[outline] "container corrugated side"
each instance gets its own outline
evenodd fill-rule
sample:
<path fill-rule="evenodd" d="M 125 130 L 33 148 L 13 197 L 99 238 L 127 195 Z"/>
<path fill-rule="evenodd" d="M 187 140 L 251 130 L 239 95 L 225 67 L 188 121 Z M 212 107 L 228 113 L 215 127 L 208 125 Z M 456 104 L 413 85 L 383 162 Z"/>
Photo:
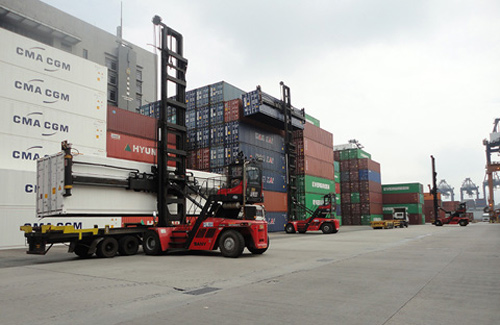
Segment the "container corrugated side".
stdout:
<path fill-rule="evenodd" d="M 294 138 L 303 138 L 311 140 L 326 146 L 333 150 L 333 134 L 319 127 L 313 125 L 309 123 L 306 123 L 303 130 L 294 131 Z"/>
<path fill-rule="evenodd" d="M 374 171 L 380 173 L 380 165 L 379 163 L 368 158 L 363 158 L 365 159 L 358 159 L 358 163 L 359 169 L 366 169 Z"/>
<path fill-rule="evenodd" d="M 264 205 L 266 212 L 273 212 L 286 211 L 287 209 L 287 193 L 285 192 L 280 192 L 268 191 L 264 190 L 263 193 L 264 201 L 262 205 Z"/>
<path fill-rule="evenodd" d="M 303 160 L 300 159 L 300 155 L 297 159 L 297 174 L 303 174 L 315 176 L 334 180 L 334 172 L 333 163 L 323 161 L 310 157 L 304 156 Z"/>
<path fill-rule="evenodd" d="M 421 194 L 417 193 L 384 193 L 383 196 L 383 203 L 386 204 L 421 204 Z"/>
<path fill-rule="evenodd" d="M 246 92 L 224 81 L 222 81 L 210 85 L 210 103 L 217 103 L 224 102 L 235 99 L 240 98 Z"/>
<path fill-rule="evenodd" d="M 285 172 L 285 155 L 281 153 L 274 151 L 265 149 L 260 147 L 245 143 L 241 142 L 225 146 L 225 164 L 227 165 L 231 163 L 241 150 L 246 158 L 253 158 L 262 159 L 262 168 L 283 173 Z"/>
<path fill-rule="evenodd" d="M 107 90 L 107 68 L 94 62 L 66 52 L 4 29 L 0 29 L 0 38 L 2 42 L 0 49 L 0 60 L 8 64 L 63 80 L 105 93 Z M 2 73 L 3 78 L 5 73 Z"/>
<path fill-rule="evenodd" d="M 62 110 L 66 112 L 101 120 L 106 120 L 106 112 L 107 98 L 106 93 L 85 87 L 66 81 L 11 65 L 0 61 L 0 71 L 2 75 L 0 79 L 0 97 L 11 99 L 44 107 Z"/>
<path fill-rule="evenodd" d="M 406 207 L 409 214 L 422 214 L 423 210 L 423 205 L 421 204 L 383 204 L 383 214 L 390 214 L 392 215 L 394 206 L 395 207 Z"/>
<path fill-rule="evenodd" d="M 2 139 L 2 134 L 35 139 L 41 139 L 58 143 L 64 140 L 68 140 L 74 144 L 106 150 L 106 121 L 94 119 L 89 117 L 76 115 L 63 111 L 17 101 L 0 97 L 0 139 Z"/>
<path fill-rule="evenodd" d="M 120 133 L 152 140 L 156 140 L 157 126 L 157 120 L 154 118 L 146 116 L 130 111 L 129 111 L 112 106 L 108 106 L 107 121 L 107 125 L 108 131 L 114 131 Z"/>
<path fill-rule="evenodd" d="M 286 175 L 279 172 L 264 169 L 262 170 L 263 178 L 263 190 L 278 192 L 286 192 L 287 190 L 286 179 Z"/>
<path fill-rule="evenodd" d="M 293 140 L 297 148 L 298 156 L 302 155 L 307 156 L 314 158 L 331 163 L 333 165 L 334 160 L 333 159 L 333 153 L 332 149 L 326 146 L 312 140 L 305 138 L 298 138 Z"/>
<path fill-rule="evenodd" d="M 358 171 L 358 179 L 361 181 L 372 181 L 377 183 L 381 183 L 381 177 L 380 173 L 376 172 L 372 170 L 364 169 Z"/>
<path fill-rule="evenodd" d="M 382 187 L 382 191 L 384 194 L 387 193 L 423 193 L 423 185 L 419 183 L 404 183 L 398 184 L 400 183 L 396 184 L 383 184 Z"/>
<path fill-rule="evenodd" d="M 335 190 L 335 182 L 332 180 L 314 176 L 308 175 L 297 175 L 297 186 L 303 188 L 305 192 L 323 194 L 333 193 Z"/>
<path fill-rule="evenodd" d="M 273 133 L 267 130 L 262 129 L 250 124 L 235 121 L 227 124 L 229 126 L 232 133 L 230 137 L 226 137 L 226 143 L 237 142 L 243 142 L 266 149 L 278 152 L 284 152 L 284 139 L 281 135 L 277 133 Z"/>
<path fill-rule="evenodd" d="M 306 113 L 305 116 L 306 122 L 307 122 L 317 127 L 320 127 L 320 121 L 317 119 Z"/>

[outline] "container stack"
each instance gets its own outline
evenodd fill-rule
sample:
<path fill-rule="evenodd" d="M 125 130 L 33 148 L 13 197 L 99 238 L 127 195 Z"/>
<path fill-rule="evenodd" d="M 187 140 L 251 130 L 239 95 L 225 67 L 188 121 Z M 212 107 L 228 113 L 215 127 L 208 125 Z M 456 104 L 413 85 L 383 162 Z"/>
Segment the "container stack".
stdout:
<path fill-rule="evenodd" d="M 424 203 L 423 212 L 425 216 L 425 223 L 432 223 L 435 221 L 434 210 L 434 196 L 430 193 L 424 193 Z M 438 191 L 437 195 L 438 201 L 437 200 L 438 206 L 438 207 L 442 206 L 441 192 L 440 194 Z"/>
<path fill-rule="evenodd" d="M 306 122 L 303 130 L 294 131 L 294 143 L 297 149 L 296 169 L 298 174 L 297 177 L 297 185 L 298 201 L 311 210 L 315 210 L 319 205 L 323 204 L 323 196 L 330 193 L 335 193 L 335 179 L 334 168 L 333 145 L 333 135 L 329 132 L 322 129 L 318 126 L 310 123 L 306 117 Z M 299 215 L 303 218 L 310 217 L 305 212 L 300 210 Z"/>
<path fill-rule="evenodd" d="M 422 184 L 418 183 L 405 183 L 403 184 L 386 184 L 382 185 L 383 210 L 384 214 L 384 219 L 389 220 L 393 218 L 393 208 L 398 207 L 406 207 L 409 215 L 409 223 L 413 225 L 425 224 L 425 216 L 423 213 L 424 197 Z"/>
<path fill-rule="evenodd" d="M 341 212 L 343 225 L 369 225 L 371 220 L 380 220 L 383 218 L 382 211 L 382 194 L 380 170 L 380 164 L 372 160 L 370 154 L 358 148 L 350 148 L 340 147 L 341 149 L 334 151 L 335 159 L 339 161 L 340 171 Z"/>
<path fill-rule="evenodd" d="M 35 225 L 51 223 L 51 220 L 40 220 L 36 218 L 35 204 L 36 182 L 36 159 L 59 152 L 61 148 L 61 141 L 68 139 L 81 154 L 106 156 L 106 135 L 107 71 L 105 67 L 33 40 L 0 28 L 0 37 L 2 44 L 0 51 L 0 70 L 2 77 L 0 81 L 0 103 L 2 107 L 0 111 L 0 140 L 2 144 L 0 148 L 0 178 L 4 184 L 0 202 L 0 247 L 8 247 L 24 245 L 24 238 L 19 231 L 19 226 L 25 224 Z M 64 219 L 65 224 L 73 224 L 77 227 L 90 226 L 80 219 Z M 91 223 L 96 222 L 94 218 L 89 218 Z"/>

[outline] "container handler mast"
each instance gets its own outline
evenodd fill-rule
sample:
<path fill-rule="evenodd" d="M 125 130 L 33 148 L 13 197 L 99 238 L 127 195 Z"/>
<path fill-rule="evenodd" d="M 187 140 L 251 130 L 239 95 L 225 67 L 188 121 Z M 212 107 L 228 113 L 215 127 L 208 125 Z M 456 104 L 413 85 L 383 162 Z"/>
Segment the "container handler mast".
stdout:
<path fill-rule="evenodd" d="M 38 167 L 42 166 L 49 177 L 47 192 L 39 186 L 37 202 L 37 212 L 44 207 L 50 210 L 59 201 L 59 208 L 69 210 L 71 203 L 78 199 L 77 194 L 89 189 L 100 188 L 121 188 L 128 197 L 143 203 L 147 197 L 155 199 L 157 208 L 157 217 L 153 226 L 134 224 L 119 228 L 106 228 L 76 229 L 71 226 L 60 226 L 44 225 L 37 227 L 21 226 L 29 245 L 28 254 L 45 254 L 54 243 L 69 243 L 69 251 L 81 257 L 90 257 L 95 253 L 101 257 L 114 257 L 118 251 L 121 255 L 134 255 L 141 244 L 146 255 L 157 255 L 174 249 L 207 250 L 219 249 L 224 257 L 237 257 L 241 255 L 245 247 L 253 254 L 262 254 L 269 248 L 267 221 L 256 219 L 257 206 L 252 204 L 262 202 L 262 176 L 259 162 L 246 160 L 241 154 L 228 168 L 228 175 L 226 188 L 212 183 L 212 192 L 202 193 L 191 172 L 186 171 L 187 162 L 185 114 L 186 108 L 185 99 L 187 61 L 183 56 L 183 38 L 181 34 L 163 24 L 160 17 L 154 16 L 153 23 L 161 28 L 161 109 L 158 123 L 157 164 L 148 172 L 128 168 L 88 162 L 71 154 L 71 145 L 63 143 L 63 152 L 38 162 Z M 126 178 L 79 175 L 72 168 L 97 168 L 128 173 Z M 201 211 L 194 222 L 187 221 L 187 199 Z M 174 134 L 176 139 L 176 149 L 167 147 L 168 133 Z M 168 98 L 167 91 L 170 84 L 175 90 L 175 95 Z M 170 122 L 166 115 L 170 111 L 174 114 L 175 123 Z M 40 168 L 37 174 L 38 179 L 43 178 Z M 107 213 L 96 211 L 101 217 Z M 170 75 L 168 71 L 174 71 L 175 76 Z"/>

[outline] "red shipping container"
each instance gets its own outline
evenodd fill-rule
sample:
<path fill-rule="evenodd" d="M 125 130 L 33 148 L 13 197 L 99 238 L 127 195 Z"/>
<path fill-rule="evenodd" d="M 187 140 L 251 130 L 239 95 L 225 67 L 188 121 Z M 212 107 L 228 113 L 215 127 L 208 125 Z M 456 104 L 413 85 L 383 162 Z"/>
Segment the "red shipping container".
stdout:
<path fill-rule="evenodd" d="M 341 193 L 341 202 L 342 204 L 346 204 L 351 202 L 351 194 L 349 193 Z"/>
<path fill-rule="evenodd" d="M 340 161 L 340 151 L 334 151 L 334 160 L 336 161 Z"/>
<path fill-rule="evenodd" d="M 348 167 L 349 171 L 357 171 L 362 168 L 359 168 L 358 160 L 356 159 L 352 159 L 350 160 L 346 160 L 347 164 L 348 162 Z"/>
<path fill-rule="evenodd" d="M 231 100 L 224 103 L 224 122 L 238 121 L 242 115 L 242 103 L 241 99 L 237 99 Z"/>
<path fill-rule="evenodd" d="M 366 170 L 366 169 L 374 171 L 378 173 L 380 173 L 380 164 L 368 158 L 363 158 L 365 159 L 358 159 L 358 166 L 360 170 Z"/>
<path fill-rule="evenodd" d="M 348 182 L 342 182 L 341 181 L 340 186 L 341 193 L 351 193 L 350 183 Z"/>
<path fill-rule="evenodd" d="M 359 203 L 351 203 L 351 215 L 361 215 L 361 204 Z"/>
<path fill-rule="evenodd" d="M 379 183 L 371 181 L 360 181 L 359 184 L 359 192 L 367 192 L 382 193 L 382 185 Z"/>
<path fill-rule="evenodd" d="M 326 146 L 329 148 L 333 149 L 333 134 L 310 123 L 304 123 L 304 129 L 299 131 L 295 131 L 293 137 L 296 138 L 303 138 L 312 140 L 318 143 Z"/>
<path fill-rule="evenodd" d="M 208 170 L 210 167 L 210 148 L 201 148 L 203 149 L 198 149 L 196 152 L 196 169 L 199 170 Z"/>
<path fill-rule="evenodd" d="M 107 120 L 107 130 L 122 134 L 124 134 L 156 141 L 157 127 L 157 119 L 115 107 L 108 105 Z M 174 134 L 168 134 L 168 138 L 167 142 L 175 145 L 176 141 Z"/>
<path fill-rule="evenodd" d="M 420 197 L 419 193 L 385 193 L 382 195 L 383 199 L 383 203 L 386 204 L 414 204 L 421 203 L 420 201 Z"/>
<path fill-rule="evenodd" d="M 303 139 L 304 149 L 304 155 L 328 162 L 332 164 L 334 160 L 333 155 L 333 149 L 325 145 L 306 138 Z"/>
<path fill-rule="evenodd" d="M 383 202 L 382 199 L 382 193 L 368 192 L 360 192 L 360 203 L 377 203 L 381 204 Z"/>
<path fill-rule="evenodd" d="M 123 159 L 156 164 L 157 147 L 155 141 L 123 134 L 112 132 L 107 132 L 107 156 L 114 158 Z M 175 166 L 175 161 L 170 161 L 168 166 Z M 168 147 L 174 150 L 174 145 L 169 144 Z"/>
<path fill-rule="evenodd" d="M 357 181 L 353 181 L 355 182 L 350 182 L 350 185 L 351 193 L 361 192 L 360 189 L 360 183 Z"/>
<path fill-rule="evenodd" d="M 343 171 L 349 171 L 349 160 L 342 160 L 344 161 L 340 161 L 340 169 L 341 173 Z"/>
<path fill-rule="evenodd" d="M 336 194 L 340 194 L 341 192 L 341 187 L 340 183 L 335 183 L 335 192 Z"/>
<path fill-rule="evenodd" d="M 262 191 L 264 196 L 264 201 L 262 205 L 264 205 L 266 212 L 276 212 L 287 211 L 288 208 L 287 203 L 287 193 L 268 191 Z"/>
<path fill-rule="evenodd" d="M 330 163 L 313 158 L 312 157 L 304 156 L 304 160 L 301 160 L 300 157 L 297 157 L 297 173 L 319 177 L 334 180 L 334 169 L 333 162 Z"/>
<path fill-rule="evenodd" d="M 358 182 L 359 180 L 359 174 L 358 170 L 353 170 L 349 172 L 349 178 L 351 182 Z M 354 190 L 353 192 L 355 192 Z"/>

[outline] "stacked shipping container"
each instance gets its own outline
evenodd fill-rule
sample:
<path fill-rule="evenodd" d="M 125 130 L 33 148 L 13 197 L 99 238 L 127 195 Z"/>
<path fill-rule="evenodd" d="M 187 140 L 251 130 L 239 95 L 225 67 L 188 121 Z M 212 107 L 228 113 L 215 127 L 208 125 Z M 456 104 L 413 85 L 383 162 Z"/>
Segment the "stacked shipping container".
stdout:
<path fill-rule="evenodd" d="M 339 162 L 340 170 L 340 182 L 342 225 L 367 225 L 373 220 L 380 220 L 383 218 L 382 211 L 382 195 L 380 169 L 380 164 L 372 160 L 370 154 L 358 148 L 337 150 L 334 152 L 335 160 Z"/>
<path fill-rule="evenodd" d="M 294 143 L 297 149 L 296 169 L 298 174 L 297 177 L 297 190 L 298 196 L 297 200 L 311 210 L 315 210 L 319 205 L 323 204 L 323 198 L 325 194 L 335 193 L 335 182 L 333 148 L 333 136 L 330 132 L 326 131 L 311 123 L 306 122 L 303 130 L 294 131 Z M 305 218 L 310 217 L 305 212 L 299 209 L 300 218 Z M 311 117 L 308 118 L 311 120 L 319 122 Z"/>
<path fill-rule="evenodd" d="M 425 217 L 423 213 L 424 197 L 422 184 L 418 183 L 406 183 L 404 184 L 384 184 L 382 187 L 383 209 L 384 215 L 384 219 L 388 220 L 393 218 L 393 208 L 398 207 L 406 207 L 409 215 L 409 223 L 414 225 L 423 224 L 425 223 Z"/>
<path fill-rule="evenodd" d="M 2 42 L 0 49 L 0 70 L 2 77 L 0 81 L 0 124 L 0 140 L 2 144 L 0 151 L 0 177 L 6 186 L 2 187 L 5 192 L 0 195 L 0 247 L 18 246 L 24 244 L 24 239 L 18 230 L 21 224 L 39 224 L 40 220 L 36 219 L 35 203 L 36 181 L 36 160 L 41 157 L 58 152 L 61 148 L 61 141 L 69 140 L 80 154 L 104 156 L 106 151 L 106 113 L 107 69 L 97 64 L 0 28 L 0 38 Z M 64 224 L 74 224 L 76 228 L 89 227 L 99 223 L 95 218 L 65 219 Z M 42 223 L 60 223 L 44 219 Z M 103 220 L 107 225 L 111 223 L 109 219 Z"/>

